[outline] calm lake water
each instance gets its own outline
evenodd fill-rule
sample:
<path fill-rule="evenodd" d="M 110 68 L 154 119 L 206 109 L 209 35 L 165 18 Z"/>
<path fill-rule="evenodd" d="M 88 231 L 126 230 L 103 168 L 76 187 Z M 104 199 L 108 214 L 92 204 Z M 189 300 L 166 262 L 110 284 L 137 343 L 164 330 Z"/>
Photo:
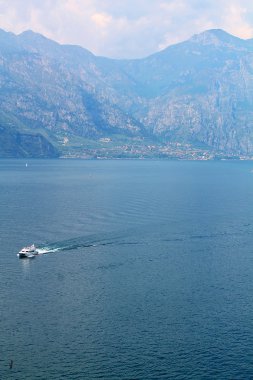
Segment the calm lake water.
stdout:
<path fill-rule="evenodd" d="M 0 380 L 72 379 L 251 379 L 253 374 L 253 162 L 205 162 L 34 160 L 26 162 L 22 160 L 0 160 L 0 291 Z M 20 248 L 33 243 L 48 253 L 32 259 L 20 260 L 16 255 Z M 13 369 L 8 367 L 13 359 Z"/>

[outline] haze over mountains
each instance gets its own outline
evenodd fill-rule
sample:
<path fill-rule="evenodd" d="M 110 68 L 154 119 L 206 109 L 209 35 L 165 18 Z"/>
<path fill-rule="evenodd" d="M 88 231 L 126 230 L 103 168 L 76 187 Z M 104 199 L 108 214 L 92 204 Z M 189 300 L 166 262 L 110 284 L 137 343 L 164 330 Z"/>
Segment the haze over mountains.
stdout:
<path fill-rule="evenodd" d="M 253 156 L 253 39 L 243 40 L 233 36 L 221 30 L 210 30 L 194 36 L 187 41 L 171 46 L 164 50 L 142 59 L 132 60 L 115 60 L 96 56 L 87 50 L 77 46 L 61 45 L 31 31 L 16 35 L 0 30 L 0 102 L 0 157 L 54 157 L 67 154 L 68 150 L 75 151 L 77 156 L 82 156 L 91 141 L 111 140 L 115 142 L 123 139 L 129 143 L 138 141 L 156 145 L 177 144 L 204 149 L 211 152 L 227 155 Z"/>

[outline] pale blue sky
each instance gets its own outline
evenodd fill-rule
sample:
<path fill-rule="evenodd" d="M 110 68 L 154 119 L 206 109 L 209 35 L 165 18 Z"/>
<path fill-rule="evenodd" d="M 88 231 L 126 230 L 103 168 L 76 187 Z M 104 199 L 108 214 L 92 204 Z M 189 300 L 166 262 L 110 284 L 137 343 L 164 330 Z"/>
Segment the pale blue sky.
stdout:
<path fill-rule="evenodd" d="M 138 58 L 146 56 L 164 48 L 169 45 L 189 38 L 194 34 L 213 28 L 221 28 L 232 34 L 242 38 L 253 38 L 253 0 L 136 0 L 0 0 L 0 28 L 17 33 L 30 29 L 62 43 L 78 44 L 90 50 L 95 54 L 116 58 Z"/>

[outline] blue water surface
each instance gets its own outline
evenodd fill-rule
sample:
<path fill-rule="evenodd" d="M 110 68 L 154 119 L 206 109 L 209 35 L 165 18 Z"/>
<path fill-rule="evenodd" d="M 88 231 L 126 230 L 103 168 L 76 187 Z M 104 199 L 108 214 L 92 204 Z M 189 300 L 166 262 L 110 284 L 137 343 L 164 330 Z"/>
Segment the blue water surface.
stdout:
<path fill-rule="evenodd" d="M 32 160 L 28 161 L 18 160 L 0 160 L 0 364 L 0 380 L 70 379 L 249 379 L 253 377 L 253 162 L 101 161 L 57 160 Z M 33 242 L 47 253 L 32 259 L 19 260 L 16 255 L 20 248 Z M 13 359 L 13 368 L 8 367 Z"/>

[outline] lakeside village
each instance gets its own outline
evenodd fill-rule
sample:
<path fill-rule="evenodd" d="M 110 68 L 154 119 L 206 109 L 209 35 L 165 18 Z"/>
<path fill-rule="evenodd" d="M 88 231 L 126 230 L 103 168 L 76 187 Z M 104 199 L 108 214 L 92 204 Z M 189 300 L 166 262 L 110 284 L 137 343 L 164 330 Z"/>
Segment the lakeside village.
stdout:
<path fill-rule="evenodd" d="M 67 148 L 60 158 L 102 159 L 160 159 L 183 160 L 198 160 L 202 161 L 213 160 L 253 160 L 253 156 L 226 154 L 222 152 L 195 147 L 188 143 L 170 142 L 162 144 L 156 144 L 145 141 L 145 139 L 136 139 L 126 142 L 115 141 L 111 138 L 105 137 L 99 139 L 96 143 L 82 144 L 75 145 L 70 147 L 68 138 L 64 138 L 64 145 Z"/>

